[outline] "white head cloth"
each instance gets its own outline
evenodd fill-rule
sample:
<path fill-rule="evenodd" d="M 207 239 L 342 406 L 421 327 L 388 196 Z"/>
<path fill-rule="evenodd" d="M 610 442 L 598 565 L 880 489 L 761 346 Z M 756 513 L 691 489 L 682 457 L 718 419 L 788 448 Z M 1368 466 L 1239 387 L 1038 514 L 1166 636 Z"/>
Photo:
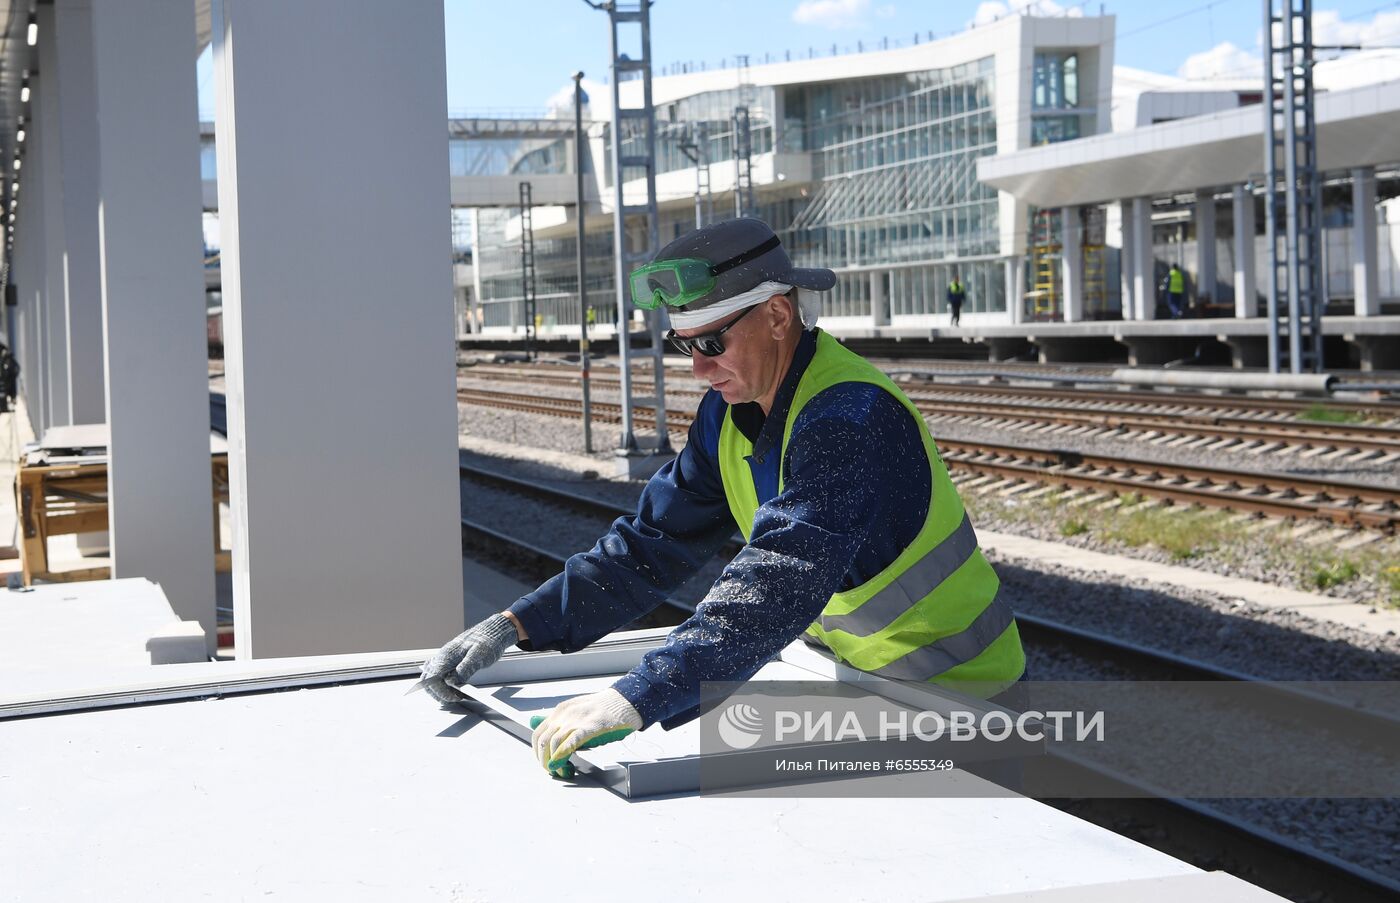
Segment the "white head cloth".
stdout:
<path fill-rule="evenodd" d="M 701 327 L 720 320 L 735 312 L 764 302 L 775 295 L 784 294 L 792 288 L 789 284 L 773 281 L 767 281 L 746 292 L 694 311 L 668 311 L 672 329 L 691 329 Z M 815 328 L 820 309 L 820 298 L 807 294 L 799 297 L 799 315 L 805 330 Z"/>

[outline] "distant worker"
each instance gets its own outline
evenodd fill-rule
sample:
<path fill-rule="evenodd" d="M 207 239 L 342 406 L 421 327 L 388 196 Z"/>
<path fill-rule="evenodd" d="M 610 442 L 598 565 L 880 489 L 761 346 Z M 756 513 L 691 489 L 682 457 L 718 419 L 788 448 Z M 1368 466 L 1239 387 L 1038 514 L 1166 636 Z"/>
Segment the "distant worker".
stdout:
<path fill-rule="evenodd" d="M 630 277 L 631 298 L 642 309 L 669 308 L 671 343 L 692 358 L 693 375 L 708 385 L 683 450 L 648 481 L 633 517 L 619 518 L 591 550 L 571 556 L 561 574 L 449 642 L 422 667 L 426 689 L 442 703 L 452 704 L 477 670 L 495 663 L 511 643 L 528 650 L 577 651 L 652 611 L 725 544 L 737 526 L 747 541 L 688 619 L 610 688 L 561 702 L 535 727 L 531 744 L 542 766 L 555 777 L 571 774 L 570 755 L 657 723 L 669 729 L 698 717 L 703 681 L 745 681 L 798 637 L 859 669 L 889 678 L 964 687 L 983 697 L 1014 689 L 1026 661 L 1016 623 L 919 410 L 886 375 L 815 326 L 820 303 L 797 290 L 829 291 L 837 280 L 832 270 L 795 268 L 771 228 L 754 218 L 716 223 L 676 239 Z"/>
<path fill-rule="evenodd" d="M 960 313 L 966 298 L 965 286 L 960 282 L 956 270 L 952 275 L 952 279 L 948 286 L 946 295 L 951 312 L 951 326 L 958 326 L 960 322 Z"/>
<path fill-rule="evenodd" d="M 1184 312 L 1185 280 L 1184 274 L 1178 265 L 1173 263 L 1163 282 L 1171 318 L 1176 319 L 1182 317 Z"/>

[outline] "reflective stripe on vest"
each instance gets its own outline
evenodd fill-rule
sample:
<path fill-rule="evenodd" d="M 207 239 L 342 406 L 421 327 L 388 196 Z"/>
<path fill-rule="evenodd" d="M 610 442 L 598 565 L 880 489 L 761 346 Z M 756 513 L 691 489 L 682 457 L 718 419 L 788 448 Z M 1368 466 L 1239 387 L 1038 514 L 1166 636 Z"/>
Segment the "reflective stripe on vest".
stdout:
<path fill-rule="evenodd" d="M 862 382 L 880 386 L 902 404 L 918 424 L 930 471 L 930 500 L 926 519 L 918 535 L 887 568 L 861 585 L 832 596 L 803 639 L 825 646 L 855 668 L 889 678 L 937 682 L 974 681 L 996 688 L 1014 682 L 1024 670 L 1024 655 L 1010 608 L 998 598 L 999 580 L 978 547 L 976 536 L 919 411 L 882 372 L 819 331 L 816 352 L 800 381 L 788 413 L 782 448 L 783 462 L 788 459 L 793 425 L 805 404 L 826 388 L 845 382 Z M 719 444 L 721 472 L 729 508 L 747 540 L 759 505 L 748 457 L 754 449 L 726 413 Z M 780 461 L 779 492 L 783 481 Z"/>

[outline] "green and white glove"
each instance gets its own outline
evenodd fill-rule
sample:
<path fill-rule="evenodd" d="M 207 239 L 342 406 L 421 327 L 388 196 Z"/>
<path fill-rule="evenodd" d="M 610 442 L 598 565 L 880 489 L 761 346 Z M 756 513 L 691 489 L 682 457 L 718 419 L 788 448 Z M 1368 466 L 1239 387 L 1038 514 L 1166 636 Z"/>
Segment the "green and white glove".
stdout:
<path fill-rule="evenodd" d="M 534 751 L 541 764 L 553 777 L 572 778 L 575 770 L 568 759 L 578 750 L 592 748 L 621 739 L 642 726 L 642 718 L 633 706 L 615 689 L 610 689 L 570 699 L 555 707 L 548 716 L 533 716 L 530 723 L 534 729 L 531 740 Z"/>
<path fill-rule="evenodd" d="M 498 613 L 487 618 L 458 636 L 444 646 L 422 666 L 422 677 L 426 682 L 424 689 L 443 705 L 451 705 L 466 697 L 454 688 L 467 684 L 475 672 L 496 662 L 508 647 L 520 640 L 516 628 L 504 614 Z"/>

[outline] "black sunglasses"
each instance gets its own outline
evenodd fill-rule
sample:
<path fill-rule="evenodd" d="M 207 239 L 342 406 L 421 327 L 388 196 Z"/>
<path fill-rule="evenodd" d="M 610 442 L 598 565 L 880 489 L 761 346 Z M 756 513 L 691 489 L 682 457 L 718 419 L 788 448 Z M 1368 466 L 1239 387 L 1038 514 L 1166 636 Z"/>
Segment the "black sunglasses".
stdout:
<path fill-rule="evenodd" d="M 693 356 L 693 351 L 697 350 L 706 357 L 715 357 L 723 354 L 726 350 L 721 337 L 749 313 L 761 305 L 752 305 L 745 309 L 733 320 L 723 327 L 713 332 L 690 337 L 679 337 L 673 329 L 668 332 L 667 338 L 677 350 L 688 356 Z"/>

